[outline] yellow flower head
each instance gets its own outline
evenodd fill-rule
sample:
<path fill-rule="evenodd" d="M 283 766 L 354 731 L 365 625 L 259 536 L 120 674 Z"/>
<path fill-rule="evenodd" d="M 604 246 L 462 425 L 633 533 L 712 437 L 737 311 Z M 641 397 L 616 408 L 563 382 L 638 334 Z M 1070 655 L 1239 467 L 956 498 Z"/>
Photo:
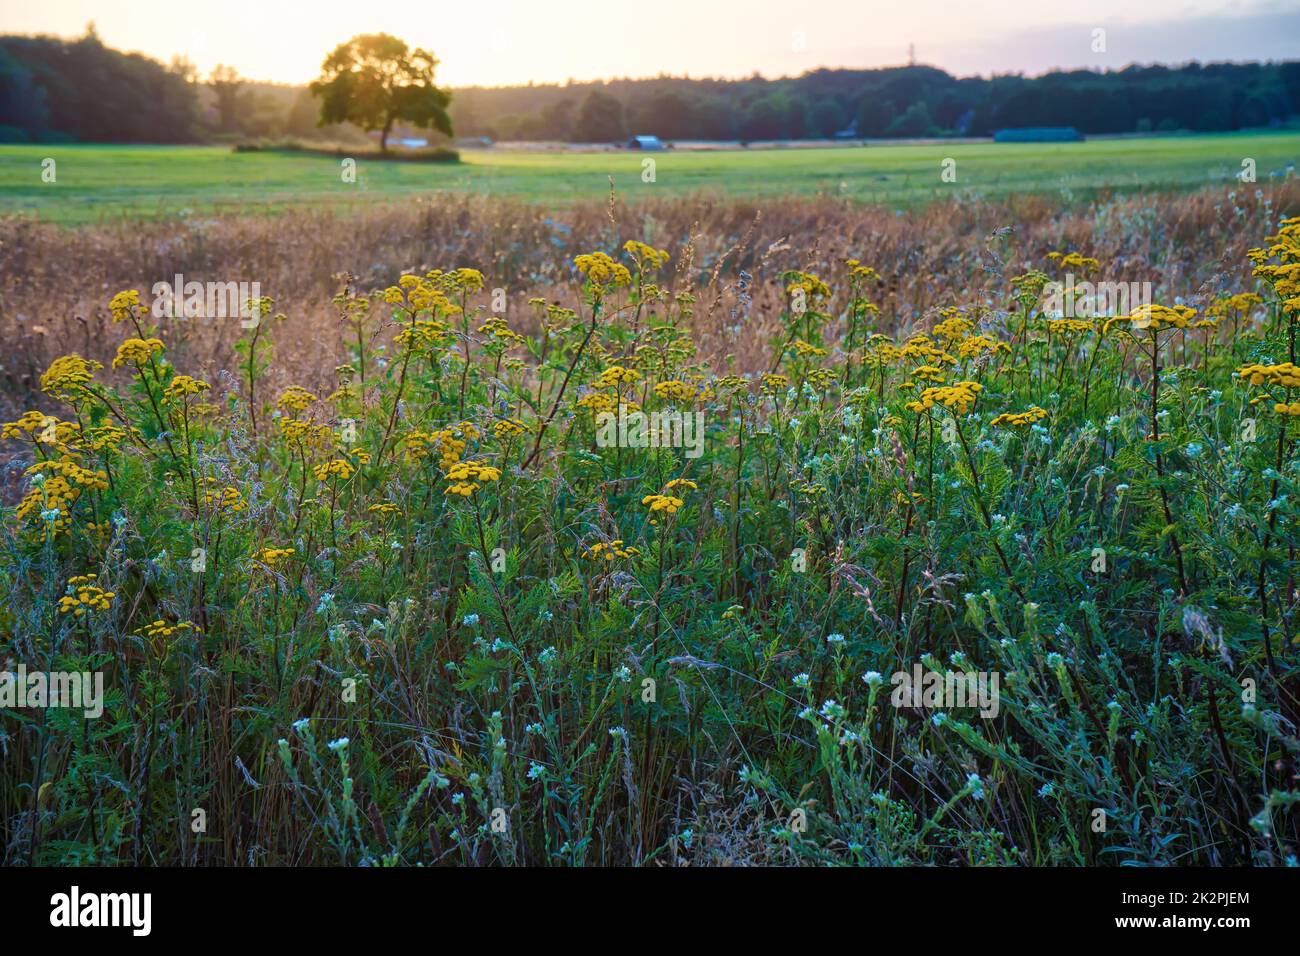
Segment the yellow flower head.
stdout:
<path fill-rule="evenodd" d="M 975 403 L 982 387 L 979 383 L 971 381 L 962 381 L 949 386 L 942 386 L 927 388 L 922 392 L 919 400 L 907 404 L 906 409 L 915 412 L 921 412 L 939 405 L 959 415 L 968 414 Z"/>
<path fill-rule="evenodd" d="M 286 559 L 293 556 L 297 550 L 293 548 L 285 548 L 267 547 L 260 550 L 253 555 L 255 559 L 268 567 L 274 567 Z"/>
<path fill-rule="evenodd" d="M 101 363 L 85 359 L 76 353 L 56 358 L 40 379 L 41 390 L 50 396 L 62 400 L 70 400 L 85 396 L 85 388 L 93 380 L 94 372 L 102 367 Z"/>
<path fill-rule="evenodd" d="M 1276 387 L 1300 387 L 1300 368 L 1289 362 L 1270 365 L 1260 364 L 1247 364 L 1237 370 L 1236 376 L 1254 386 L 1265 385 Z"/>
<path fill-rule="evenodd" d="M 992 420 L 991 425 L 995 427 L 1023 427 L 1031 425 L 1048 417 L 1048 411 L 1037 406 L 1032 406 L 1027 411 L 1016 413 L 1001 413 Z"/>
<path fill-rule="evenodd" d="M 93 583 L 96 579 L 96 574 L 74 576 L 69 581 L 66 595 L 59 599 L 59 613 L 71 613 L 79 619 L 95 612 L 108 611 L 115 597 L 115 592 L 104 590 Z"/>
<path fill-rule="evenodd" d="M 628 269 L 603 252 L 578 255 L 574 260 L 574 264 L 593 286 L 602 287 L 611 286 L 625 286 L 631 283 L 631 276 Z"/>
<path fill-rule="evenodd" d="M 592 388 L 601 389 L 612 388 L 624 384 L 630 384 L 639 380 L 641 376 L 636 370 L 617 365 L 613 365 L 603 370 L 593 384 Z"/>
<path fill-rule="evenodd" d="M 678 380 L 661 381 L 655 385 L 653 390 L 656 396 L 663 399 L 686 402 L 691 401 L 696 397 L 696 389 Z"/>
<path fill-rule="evenodd" d="M 500 469 L 476 461 L 460 461 L 452 465 L 447 471 L 446 476 L 448 480 L 455 482 L 470 481 L 489 482 L 499 480 L 501 473 Z"/>
<path fill-rule="evenodd" d="M 112 364 L 112 368 L 119 368 L 127 364 L 142 365 L 150 360 L 153 355 L 161 353 L 165 348 L 163 342 L 156 338 L 145 339 L 135 338 L 129 338 L 120 345 Z"/>
<path fill-rule="evenodd" d="M 652 272 L 657 270 L 668 263 L 670 257 L 666 250 L 659 250 L 636 240 L 628 240 L 624 245 L 624 249 L 642 272 Z"/>
<path fill-rule="evenodd" d="M 492 427 L 494 435 L 499 439 L 512 438 L 525 433 L 526 429 L 524 424 L 514 419 L 501 419 L 494 422 Z"/>
<path fill-rule="evenodd" d="M 641 551 L 634 547 L 625 547 L 623 539 L 614 539 L 608 542 L 596 542 L 582 552 L 582 557 L 605 562 L 611 562 L 617 559 L 629 559 L 639 555 Z"/>
<path fill-rule="evenodd" d="M 198 394 L 209 389 L 209 384 L 193 378 L 187 375 L 176 375 L 164 390 L 165 401 L 171 402 L 184 399 L 189 396 Z"/>
<path fill-rule="evenodd" d="M 643 497 L 641 504 L 649 506 L 651 512 L 665 511 L 670 515 L 675 514 L 684 504 L 683 499 L 669 495 L 656 494 Z"/>
<path fill-rule="evenodd" d="M 317 396 L 300 386 L 290 386 L 278 398 L 276 404 L 282 411 L 300 413 L 317 401 Z"/>
<path fill-rule="evenodd" d="M 1103 334 L 1117 323 L 1134 331 L 1148 331 L 1153 334 L 1172 328 L 1185 329 L 1190 327 L 1197 311 L 1187 306 L 1178 305 L 1170 307 L 1152 303 L 1139 306 L 1127 316 L 1117 316 L 1108 320 L 1103 329 Z"/>
<path fill-rule="evenodd" d="M 111 300 L 109 305 L 112 321 L 117 322 L 129 319 L 132 315 L 134 310 L 140 308 L 140 296 L 137 290 L 125 290 L 117 293 Z"/>
<path fill-rule="evenodd" d="M 343 480 L 349 479 L 355 472 L 353 464 L 345 459 L 334 459 L 328 462 L 317 465 L 313 469 L 313 473 L 317 481 L 323 482 L 332 477 L 336 477 Z"/>
<path fill-rule="evenodd" d="M 1077 252 L 1064 253 L 1060 252 L 1052 252 L 1048 254 L 1048 259 L 1052 261 L 1065 271 L 1075 271 L 1085 273 L 1098 271 L 1100 267 L 1098 260 L 1094 258 L 1084 256 Z"/>

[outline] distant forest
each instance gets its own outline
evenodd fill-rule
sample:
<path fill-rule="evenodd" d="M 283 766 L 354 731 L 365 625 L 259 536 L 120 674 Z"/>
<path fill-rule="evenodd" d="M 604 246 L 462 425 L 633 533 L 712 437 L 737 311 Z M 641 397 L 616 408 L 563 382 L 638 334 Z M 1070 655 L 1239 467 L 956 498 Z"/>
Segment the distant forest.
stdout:
<path fill-rule="evenodd" d="M 1037 77 L 956 78 L 939 69 L 921 65 L 867 70 L 821 69 L 796 78 L 736 80 L 669 78 L 455 90 L 450 112 L 457 136 L 506 140 L 619 141 L 631 134 L 656 135 L 666 140 L 784 140 L 829 138 L 837 134 L 866 138 L 990 135 L 1002 127 L 1071 126 L 1086 134 L 1189 130 L 1218 131 L 1283 124 L 1300 112 L 1300 61 L 1276 63 L 1134 66 L 1121 70 L 1056 72 Z M 260 138 L 363 142 L 366 136 L 354 127 L 317 128 L 318 105 L 305 87 L 257 83 L 223 67 L 203 78 L 182 58 L 168 64 L 107 48 L 90 28 L 79 40 L 0 35 L 0 142 L 74 141 L 184 143 Z"/>

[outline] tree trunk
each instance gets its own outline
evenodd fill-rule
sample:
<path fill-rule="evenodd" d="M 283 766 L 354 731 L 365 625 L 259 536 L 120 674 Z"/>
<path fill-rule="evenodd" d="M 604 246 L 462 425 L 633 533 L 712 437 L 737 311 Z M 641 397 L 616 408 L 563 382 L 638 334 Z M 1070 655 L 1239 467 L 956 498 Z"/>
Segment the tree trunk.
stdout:
<path fill-rule="evenodd" d="M 390 114 L 387 118 L 381 134 L 381 152 L 387 152 L 387 140 L 394 122 L 394 117 Z"/>

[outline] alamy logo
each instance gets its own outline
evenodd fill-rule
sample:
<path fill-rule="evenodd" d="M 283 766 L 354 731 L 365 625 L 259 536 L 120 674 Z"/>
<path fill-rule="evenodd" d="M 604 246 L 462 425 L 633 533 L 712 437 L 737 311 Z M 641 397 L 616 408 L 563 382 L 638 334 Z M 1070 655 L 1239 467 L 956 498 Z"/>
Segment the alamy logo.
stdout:
<path fill-rule="evenodd" d="M 78 886 L 72 885 L 70 893 L 59 893 L 51 896 L 50 926 L 61 928 L 92 927 L 130 927 L 136 937 L 147 936 L 151 933 L 151 893 L 81 893 Z"/>
<path fill-rule="evenodd" d="M 598 447 L 658 448 L 673 447 L 685 448 L 685 458 L 697 458 L 703 453 L 704 431 L 704 417 L 703 412 L 655 411 L 648 414 L 638 411 L 627 412 L 621 405 L 617 414 L 606 411 L 596 415 L 596 443 Z"/>
<path fill-rule="evenodd" d="M 104 709 L 103 672 L 28 671 L 25 664 L 19 664 L 15 671 L 11 660 L 6 669 L 0 672 L 0 708 L 58 708 L 81 709 L 85 718 L 99 718 Z"/>
<path fill-rule="evenodd" d="M 912 707 L 943 710 L 967 708 L 978 708 L 980 716 L 987 719 L 996 718 L 1000 709 L 999 691 L 1000 677 L 998 672 L 970 672 L 929 670 L 917 662 L 911 672 L 901 671 L 894 673 L 891 678 L 894 689 L 890 697 L 893 707 Z"/>
<path fill-rule="evenodd" d="M 1152 286 L 1150 282 L 1076 282 L 1073 273 L 1066 273 L 1065 282 L 1048 282 L 1043 289 L 1042 311 L 1050 316 L 1070 318 L 1092 318 L 1096 316 L 1128 315 L 1138 308 L 1152 304 Z"/>
<path fill-rule="evenodd" d="M 162 281 L 154 284 L 151 291 L 153 295 L 152 314 L 154 318 L 224 318 L 239 317 L 243 328 L 256 328 L 262 317 L 256 305 L 261 299 L 260 282 L 211 282 L 185 281 L 183 274 L 177 273 L 173 282 Z"/>

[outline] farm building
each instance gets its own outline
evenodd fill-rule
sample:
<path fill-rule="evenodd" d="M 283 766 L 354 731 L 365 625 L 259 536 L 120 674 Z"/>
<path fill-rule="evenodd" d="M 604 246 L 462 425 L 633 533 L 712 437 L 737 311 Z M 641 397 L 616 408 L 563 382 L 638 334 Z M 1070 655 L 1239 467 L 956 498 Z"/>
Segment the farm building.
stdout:
<path fill-rule="evenodd" d="M 1072 127 L 1039 127 L 1037 128 L 1012 128 L 996 131 L 993 138 L 995 142 L 1018 143 L 1072 142 L 1084 141 L 1084 136 Z"/>
<path fill-rule="evenodd" d="M 663 150 L 665 147 L 659 137 L 651 135 L 635 135 L 630 137 L 626 144 L 627 148 L 652 151 Z"/>

